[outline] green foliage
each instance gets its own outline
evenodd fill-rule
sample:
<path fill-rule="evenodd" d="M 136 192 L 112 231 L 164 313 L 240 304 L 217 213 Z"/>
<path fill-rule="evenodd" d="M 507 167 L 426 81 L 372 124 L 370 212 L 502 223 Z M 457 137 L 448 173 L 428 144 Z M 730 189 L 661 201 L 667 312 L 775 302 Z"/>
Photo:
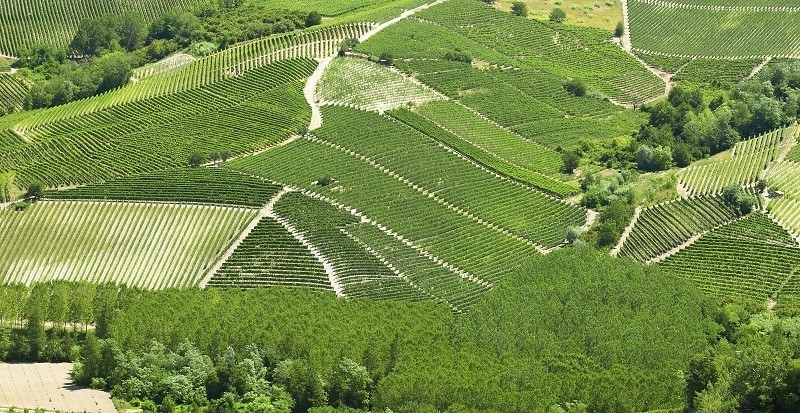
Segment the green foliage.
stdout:
<path fill-rule="evenodd" d="M 31 198 L 35 200 L 40 199 L 44 191 L 44 185 L 40 182 L 33 182 L 28 186 L 27 191 L 24 198 Z"/>
<path fill-rule="evenodd" d="M 670 169 L 673 165 L 672 151 L 668 148 L 662 147 L 653 148 L 647 145 L 641 145 L 634 154 L 638 169 L 645 171 L 658 171 Z"/>
<path fill-rule="evenodd" d="M 614 37 L 620 38 L 623 36 L 624 32 L 624 27 L 623 22 L 618 22 L 615 28 L 614 33 Z"/>
<path fill-rule="evenodd" d="M 756 196 L 745 192 L 741 186 L 733 184 L 735 185 L 730 185 L 724 188 L 722 192 L 722 197 L 726 204 L 735 208 L 743 215 L 749 214 L 758 203 Z"/>
<path fill-rule="evenodd" d="M 587 86 L 583 81 L 576 79 L 571 79 L 564 84 L 564 89 L 575 96 L 581 97 L 586 95 L 587 91 Z"/>
<path fill-rule="evenodd" d="M 378 59 L 379 62 L 388 66 L 394 65 L 393 64 L 394 60 L 394 56 L 392 52 L 388 51 L 383 51 L 380 55 Z"/>
<path fill-rule="evenodd" d="M 571 175 L 578 166 L 579 166 L 581 158 L 575 151 L 570 150 L 563 152 L 562 157 L 563 162 L 562 171 Z"/>
<path fill-rule="evenodd" d="M 523 17 L 527 17 L 528 15 L 528 11 L 526 3 L 522 1 L 513 1 L 511 9 L 511 13 L 517 16 Z"/>
<path fill-rule="evenodd" d="M 309 12 L 305 19 L 305 26 L 306 28 L 321 24 L 322 20 L 322 16 L 316 11 L 312 11 L 310 12 Z"/>
<path fill-rule="evenodd" d="M 15 172 L 8 172 L 0 174 L 0 203 L 3 203 L 12 201 L 14 197 L 14 192 L 15 188 L 13 184 L 14 180 Z"/>
<path fill-rule="evenodd" d="M 559 23 L 563 23 L 566 19 L 567 18 L 566 14 L 563 9 L 559 8 L 554 8 L 551 12 L 549 16 L 549 20 L 553 22 Z"/>

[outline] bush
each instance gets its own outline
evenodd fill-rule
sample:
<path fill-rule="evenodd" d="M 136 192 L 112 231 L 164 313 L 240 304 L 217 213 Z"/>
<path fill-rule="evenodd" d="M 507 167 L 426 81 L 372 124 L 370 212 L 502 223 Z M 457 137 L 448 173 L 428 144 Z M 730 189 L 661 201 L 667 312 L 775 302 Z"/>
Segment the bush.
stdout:
<path fill-rule="evenodd" d="M 308 27 L 314 26 L 320 24 L 322 20 L 322 16 L 316 11 L 312 11 L 306 16 L 305 21 L 305 26 Z"/>
<path fill-rule="evenodd" d="M 447 52 L 445 55 L 445 60 L 452 61 L 463 62 L 461 63 L 471 64 L 473 58 L 467 53 L 458 48 L 456 48 L 454 52 Z"/>
<path fill-rule="evenodd" d="M 758 202 L 757 197 L 746 193 L 741 186 L 733 184 L 728 186 L 723 189 L 723 199 L 725 203 L 739 210 L 744 215 L 751 213 L 753 208 Z"/>
<path fill-rule="evenodd" d="M 620 38 L 623 36 L 624 32 L 624 26 L 622 22 L 618 22 L 618 23 L 615 28 L 614 33 L 614 37 L 616 37 Z"/>
<path fill-rule="evenodd" d="M 392 66 L 394 57 L 392 53 L 387 51 L 385 51 L 380 54 L 379 58 L 379 62 L 388 66 Z"/>
<path fill-rule="evenodd" d="M 564 84 L 564 89 L 570 93 L 576 96 L 581 97 L 586 95 L 588 89 L 586 85 L 583 81 L 576 79 L 571 79 Z"/>
<path fill-rule="evenodd" d="M 195 152 L 188 156 L 188 165 L 191 167 L 198 167 L 203 164 L 206 160 L 206 156 L 202 153 L 198 152 Z"/>
<path fill-rule="evenodd" d="M 189 54 L 199 57 L 207 56 L 212 54 L 217 51 L 218 47 L 216 44 L 209 42 L 196 42 L 191 45 L 187 50 Z"/>
<path fill-rule="evenodd" d="M 39 199 L 42 195 L 44 190 L 44 185 L 40 182 L 32 182 L 28 187 L 25 196 L 27 198 Z"/>
<path fill-rule="evenodd" d="M 575 152 L 570 150 L 571 151 L 565 151 L 562 155 L 563 166 L 562 167 L 562 171 L 571 175 L 579 165 L 581 157 Z"/>
<path fill-rule="evenodd" d="M 553 22 L 561 23 L 565 21 L 567 17 L 565 11 L 560 8 L 554 8 L 551 12 L 549 16 L 549 20 Z"/>
<path fill-rule="evenodd" d="M 523 17 L 527 17 L 528 13 L 527 5 L 524 2 L 520 1 L 515 1 L 512 3 L 511 12 L 512 14 Z"/>

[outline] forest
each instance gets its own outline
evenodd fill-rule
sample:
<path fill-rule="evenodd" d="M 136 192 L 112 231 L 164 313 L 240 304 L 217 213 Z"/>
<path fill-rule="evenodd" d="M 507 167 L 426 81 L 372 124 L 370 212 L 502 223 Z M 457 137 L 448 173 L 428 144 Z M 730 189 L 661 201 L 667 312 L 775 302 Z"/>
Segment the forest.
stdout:
<path fill-rule="evenodd" d="M 416 412 L 630 412 L 718 403 L 740 406 L 759 405 L 754 411 L 789 411 L 798 407 L 796 358 L 800 349 L 800 323 L 789 314 L 767 316 L 753 303 L 711 301 L 688 283 L 654 268 L 612 258 L 585 247 L 575 247 L 532 259 L 482 298 L 467 315 L 454 315 L 446 306 L 432 302 L 341 300 L 330 294 L 278 288 L 242 291 L 204 290 L 143 291 L 106 285 L 60 283 L 3 287 L 0 313 L 3 329 L 0 354 L 7 361 L 76 361 L 75 377 L 80 383 L 111 391 L 112 395 L 147 411 L 225 412 L 244 411 L 298 412 L 373 411 Z M 758 360 L 764 353 L 779 364 Z M 754 367 L 762 369 L 756 377 L 747 373 Z M 729 357 L 740 350 L 749 357 Z M 786 385 L 769 386 L 773 380 Z"/>

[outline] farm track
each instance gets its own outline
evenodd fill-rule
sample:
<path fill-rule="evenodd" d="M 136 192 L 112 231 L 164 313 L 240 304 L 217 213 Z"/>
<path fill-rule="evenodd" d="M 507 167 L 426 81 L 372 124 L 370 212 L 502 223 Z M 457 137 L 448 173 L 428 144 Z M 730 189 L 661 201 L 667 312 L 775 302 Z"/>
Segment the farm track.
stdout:
<path fill-rule="evenodd" d="M 259 211 L 257 215 L 231 244 L 225 252 L 217 261 L 215 265 L 211 268 L 203 279 L 199 282 L 199 288 L 205 289 L 208 284 L 213 277 L 219 271 L 222 266 L 232 255 L 263 218 L 270 217 L 274 217 L 273 209 L 276 202 L 285 194 L 290 191 L 284 189 L 279 192 Z"/>
<path fill-rule="evenodd" d="M 751 79 L 765 67 L 772 59 L 772 57 L 767 57 L 767 58 L 763 60 L 763 62 L 753 68 L 753 69 L 749 74 L 744 80 L 749 80 Z"/>

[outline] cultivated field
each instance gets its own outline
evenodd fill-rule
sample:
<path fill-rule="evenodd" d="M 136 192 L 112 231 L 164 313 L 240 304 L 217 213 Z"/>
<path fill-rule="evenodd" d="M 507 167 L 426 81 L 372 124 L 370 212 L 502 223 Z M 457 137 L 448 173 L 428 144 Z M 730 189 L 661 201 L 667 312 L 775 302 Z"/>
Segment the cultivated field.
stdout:
<path fill-rule="evenodd" d="M 795 3 L 791 4 L 766 0 L 758 3 L 715 0 L 711 2 L 700 0 L 681 2 L 665 0 L 628 0 L 631 38 L 633 49 L 667 55 L 721 57 L 787 56 L 800 57 L 800 41 L 798 35 L 800 28 L 799 6 Z"/>
<path fill-rule="evenodd" d="M 113 413 L 117 411 L 108 393 L 79 387 L 74 384 L 70 376 L 73 367 L 72 363 L 49 364 L 45 363 L 27 364 L 0 364 L 0 411 L 4 408 L 27 409 L 33 410 L 41 408 L 51 412 L 76 413 L 82 412 L 91 413 Z"/>
<path fill-rule="evenodd" d="M 63 202 L 42 202 L 32 205 L 24 213 L 8 209 L 0 211 L 0 282 L 27 284 L 52 280 L 91 281 L 99 283 L 110 282 L 145 288 L 158 289 L 173 287 L 187 287 L 196 285 L 232 241 L 255 216 L 256 210 L 205 205 L 194 205 L 67 201 Z"/>

